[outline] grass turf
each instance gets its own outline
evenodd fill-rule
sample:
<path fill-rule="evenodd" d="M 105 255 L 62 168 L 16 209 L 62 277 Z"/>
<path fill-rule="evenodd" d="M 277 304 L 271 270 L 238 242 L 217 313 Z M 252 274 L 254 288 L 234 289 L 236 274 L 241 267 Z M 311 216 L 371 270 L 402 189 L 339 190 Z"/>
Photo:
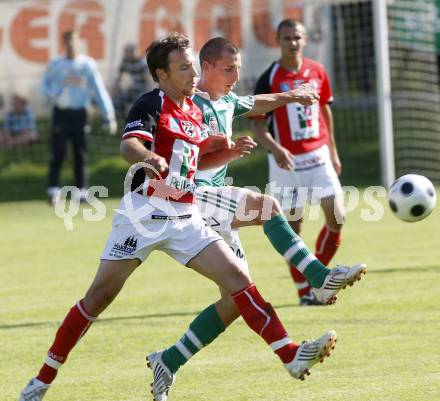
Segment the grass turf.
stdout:
<path fill-rule="evenodd" d="M 437 301 L 440 288 L 439 209 L 424 221 L 413 224 L 400 222 L 385 209 L 385 216 L 378 222 L 361 221 L 361 209 L 357 208 L 347 216 L 343 242 L 335 260 L 346 263 L 367 262 L 370 271 L 361 282 L 340 295 L 338 303 L 330 307 L 300 308 L 287 269 L 258 227 L 243 229 L 241 235 L 255 281 L 264 295 L 275 307 L 292 337 L 298 341 L 319 336 L 327 329 L 335 328 L 339 341 L 332 357 L 312 370 L 312 374 L 304 383 L 291 379 L 265 344 L 239 320 L 210 346 L 202 351 L 182 368 L 168 401 L 279 401 L 283 400 L 370 401 L 429 401 L 440 398 L 440 351 L 437 345 L 440 329 L 440 309 Z M 2 373 L 0 401 L 16 400 L 21 389 L 38 370 L 59 324 L 75 301 L 81 298 L 93 278 L 99 257 L 111 225 L 112 208 L 117 207 L 117 201 L 108 200 L 106 218 L 100 222 L 87 222 L 78 216 L 74 221 L 74 230 L 68 231 L 47 205 L 38 201 L 0 204 L 0 219 L 2 230 L 0 238 L 0 369 Z M 217 291 L 214 285 L 187 269 L 178 265 L 167 256 L 156 252 L 129 280 L 120 295 L 73 351 L 44 401 L 137 401 L 150 399 L 149 390 L 150 373 L 145 366 L 145 354 L 174 343 L 182 334 L 197 312 L 217 299 Z M 305 221 L 304 239 L 311 246 L 323 221 Z"/>

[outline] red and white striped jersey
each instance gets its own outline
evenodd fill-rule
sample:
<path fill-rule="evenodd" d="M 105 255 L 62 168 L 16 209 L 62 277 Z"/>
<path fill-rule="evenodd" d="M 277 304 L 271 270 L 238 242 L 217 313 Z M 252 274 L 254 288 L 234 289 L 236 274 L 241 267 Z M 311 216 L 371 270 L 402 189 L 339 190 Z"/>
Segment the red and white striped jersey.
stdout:
<path fill-rule="evenodd" d="M 194 192 L 196 188 L 194 181 L 194 174 L 197 168 L 199 145 L 202 140 L 202 114 L 200 108 L 194 104 L 190 98 L 186 98 L 187 109 L 183 110 L 159 88 L 141 96 L 134 104 L 128 114 L 122 140 L 134 137 L 141 139 L 146 147 L 165 159 L 170 169 L 161 176 L 163 185 L 157 185 L 159 177 L 155 178 L 155 182 L 147 177 L 143 168 L 138 169 L 134 175 L 131 185 L 131 191 L 146 191 L 147 196 L 156 196 L 177 202 L 194 203 Z"/>
<path fill-rule="evenodd" d="M 261 76 L 257 82 L 255 90 L 255 94 L 286 92 L 304 83 L 310 83 L 318 92 L 320 96 L 320 102 L 310 106 L 304 106 L 298 103 L 292 103 L 274 110 L 266 115 L 269 131 L 276 141 L 286 148 L 293 154 L 302 154 L 318 148 L 328 142 L 328 130 L 322 112 L 322 105 L 332 102 L 333 98 L 327 74 L 323 66 L 314 60 L 304 58 L 301 68 L 298 72 L 293 72 L 284 68 L 277 62 L 273 63 Z"/>

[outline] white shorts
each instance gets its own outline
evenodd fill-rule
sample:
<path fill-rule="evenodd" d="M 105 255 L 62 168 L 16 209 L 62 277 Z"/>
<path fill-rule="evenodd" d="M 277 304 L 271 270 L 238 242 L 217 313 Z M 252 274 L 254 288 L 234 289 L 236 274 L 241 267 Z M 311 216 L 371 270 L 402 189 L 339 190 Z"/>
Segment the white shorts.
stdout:
<path fill-rule="evenodd" d="M 207 226 L 219 233 L 224 232 L 229 234 L 232 230 L 231 225 L 236 214 L 240 201 L 248 192 L 248 190 L 241 188 L 229 186 L 217 187 L 203 186 L 197 188 L 195 195 L 196 195 L 196 204 L 200 211 L 200 213 Z"/>
<path fill-rule="evenodd" d="M 228 186 L 218 187 L 203 186 L 196 189 L 196 204 L 206 225 L 218 233 L 230 247 L 239 260 L 241 266 L 249 273 L 249 270 L 245 254 L 238 233 L 238 229 L 232 229 L 231 225 L 236 214 L 238 206 L 242 198 L 247 195 L 248 190 L 241 188 Z"/>
<path fill-rule="evenodd" d="M 342 188 L 338 177 L 334 169 L 330 158 L 328 146 L 326 145 L 310 152 L 294 156 L 294 169 L 290 171 L 280 168 L 277 164 L 272 154 L 268 154 L 269 166 L 269 175 L 271 195 L 275 197 L 280 203 L 283 211 L 304 207 L 307 201 L 317 202 L 321 199 L 338 195 L 342 195 Z"/>
<path fill-rule="evenodd" d="M 211 243 L 223 239 L 205 224 L 196 205 L 165 201 L 155 197 L 148 197 L 135 193 L 127 193 L 122 199 L 119 207 L 113 219 L 112 229 L 100 259 L 108 260 L 139 259 L 142 263 L 153 250 L 160 250 L 166 253 L 176 260 L 185 265 Z"/>

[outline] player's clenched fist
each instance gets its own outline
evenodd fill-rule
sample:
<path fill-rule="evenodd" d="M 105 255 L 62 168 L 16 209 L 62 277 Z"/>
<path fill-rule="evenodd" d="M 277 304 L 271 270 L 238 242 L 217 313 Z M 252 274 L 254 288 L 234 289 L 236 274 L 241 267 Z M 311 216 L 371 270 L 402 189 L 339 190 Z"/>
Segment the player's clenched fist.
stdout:
<path fill-rule="evenodd" d="M 146 175 L 150 178 L 159 178 L 157 177 L 158 173 L 161 176 L 166 172 L 168 171 L 168 165 L 165 158 L 162 157 L 157 155 L 147 158 L 144 162 L 149 165 L 145 167 L 144 167 Z"/>
<path fill-rule="evenodd" d="M 242 157 L 246 155 L 249 155 L 253 149 L 257 146 L 257 143 L 249 136 L 239 136 L 233 145 L 232 148 L 233 151 L 236 152 L 239 157 Z"/>
<path fill-rule="evenodd" d="M 320 98 L 318 92 L 314 89 L 310 83 L 303 83 L 299 87 L 295 89 L 290 91 L 293 99 L 292 100 L 296 102 L 306 106 L 311 105 L 317 102 Z"/>
<path fill-rule="evenodd" d="M 283 169 L 288 170 L 292 170 L 294 167 L 294 157 L 292 153 L 287 149 L 281 146 L 278 146 L 272 150 L 272 153 L 275 160 L 278 166 Z"/>

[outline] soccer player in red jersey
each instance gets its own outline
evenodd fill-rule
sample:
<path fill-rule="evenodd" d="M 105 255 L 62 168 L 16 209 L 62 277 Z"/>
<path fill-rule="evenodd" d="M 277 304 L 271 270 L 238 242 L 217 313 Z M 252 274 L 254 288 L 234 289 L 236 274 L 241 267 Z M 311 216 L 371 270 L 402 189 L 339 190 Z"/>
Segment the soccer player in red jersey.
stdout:
<path fill-rule="evenodd" d="M 269 151 L 269 177 L 272 189 L 272 195 L 277 198 L 286 214 L 294 217 L 289 221 L 297 235 L 301 234 L 303 209 L 306 200 L 319 201 L 325 216 L 325 224 L 317 237 L 315 255 L 324 265 L 328 265 L 341 242 L 341 231 L 344 220 L 344 211 L 341 185 L 338 177 L 342 170 L 334 136 L 332 112 L 330 106 L 333 98 L 327 74 L 323 66 L 317 62 L 303 56 L 303 52 L 307 39 L 305 27 L 299 22 L 292 19 L 286 19 L 279 24 L 277 30 L 277 41 L 281 51 L 281 58 L 270 66 L 257 81 L 255 93 L 270 93 L 287 91 L 295 88 L 304 83 L 309 83 L 319 93 L 320 101 L 308 107 L 297 103 L 292 103 L 266 114 L 266 122 L 264 117 L 251 120 L 257 140 Z M 310 283 L 294 266 L 290 266 L 291 275 L 297 286 L 299 298 L 306 300 L 311 290 Z"/>
<path fill-rule="evenodd" d="M 241 266 L 233 252 L 219 235 L 205 225 L 194 202 L 194 176 L 198 163 L 213 166 L 208 160 L 213 157 L 222 165 L 231 157 L 224 151 L 225 159 L 218 158 L 215 149 L 229 149 L 237 154 L 248 152 L 254 145 L 252 140 L 242 141 L 239 149 L 229 145 L 223 138 L 204 141 L 201 110 L 189 99 L 195 90 L 197 73 L 187 37 L 180 34 L 171 34 L 166 38 L 152 43 L 147 50 L 147 63 L 154 80 L 159 83 L 159 88 L 144 95 L 136 101 L 129 113 L 121 146 L 122 157 L 135 165 L 131 169 L 131 188 L 123 198 L 115 216 L 96 276 L 84 297 L 72 307 L 58 329 L 45 361 L 37 376 L 31 379 L 20 395 L 19 401 L 41 401 L 72 349 L 86 333 L 95 319 L 109 306 L 133 271 L 155 250 L 162 250 L 184 265 L 213 281 L 230 294 L 246 324 L 269 345 L 293 377 L 303 379 L 313 365 L 328 356 L 336 341 L 336 333 L 331 330 L 318 339 L 298 344 L 291 340 L 271 305 L 264 300 L 247 272 Z M 154 390 L 155 401 L 164 401 L 174 378 L 163 362 L 158 352 L 149 356 L 157 385 Z M 203 321 L 199 321 L 198 326 L 203 334 Z"/>

